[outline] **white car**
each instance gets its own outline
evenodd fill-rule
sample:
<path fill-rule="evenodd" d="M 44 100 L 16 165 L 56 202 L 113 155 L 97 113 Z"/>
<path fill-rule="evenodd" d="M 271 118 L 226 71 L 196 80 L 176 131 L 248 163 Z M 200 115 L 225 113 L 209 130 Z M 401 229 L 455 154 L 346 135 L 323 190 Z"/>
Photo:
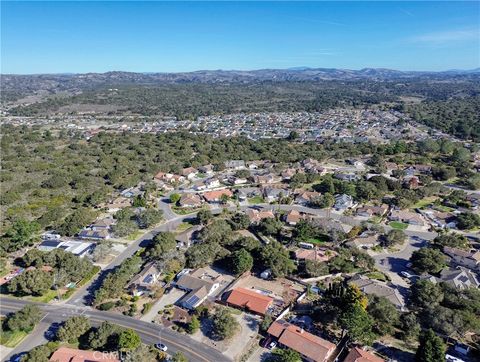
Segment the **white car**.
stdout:
<path fill-rule="evenodd" d="M 166 352 L 168 348 L 167 347 L 167 346 L 161 343 L 157 343 L 159 344 L 155 344 L 154 347 L 164 352 Z"/>
<path fill-rule="evenodd" d="M 276 341 L 272 341 L 270 344 L 269 342 L 268 349 L 272 350 L 273 349 L 277 346 L 277 342 Z"/>
<path fill-rule="evenodd" d="M 400 272 L 400 275 L 406 278 L 411 278 L 415 276 L 405 271 L 401 271 L 403 272 Z"/>

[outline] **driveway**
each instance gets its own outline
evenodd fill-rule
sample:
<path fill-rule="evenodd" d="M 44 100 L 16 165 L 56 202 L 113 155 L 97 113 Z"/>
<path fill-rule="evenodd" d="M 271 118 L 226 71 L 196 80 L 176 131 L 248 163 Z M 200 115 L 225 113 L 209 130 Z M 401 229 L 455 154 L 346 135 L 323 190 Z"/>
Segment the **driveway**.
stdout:
<path fill-rule="evenodd" d="M 160 310 L 164 309 L 168 305 L 173 305 L 187 293 L 177 288 L 172 288 L 169 293 L 165 293 L 152 307 L 151 310 L 140 318 L 143 321 L 150 322 L 154 320 Z"/>
<path fill-rule="evenodd" d="M 399 276 L 399 272 L 408 270 L 407 265 L 413 252 L 427 246 L 428 240 L 416 237 L 409 237 L 400 251 L 391 253 L 381 253 L 372 255 L 375 260 L 376 266 L 378 269 L 385 273 L 391 278 L 392 284 L 394 284 L 404 288 L 409 288 L 410 284 L 403 278 Z"/>

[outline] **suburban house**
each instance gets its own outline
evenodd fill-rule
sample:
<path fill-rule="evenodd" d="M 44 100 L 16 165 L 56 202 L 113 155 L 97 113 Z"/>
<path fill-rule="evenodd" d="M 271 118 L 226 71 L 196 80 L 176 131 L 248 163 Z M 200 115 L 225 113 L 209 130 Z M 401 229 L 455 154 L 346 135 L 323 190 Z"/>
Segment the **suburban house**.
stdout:
<path fill-rule="evenodd" d="M 186 208 L 194 208 L 202 206 L 202 201 L 201 197 L 197 194 L 191 193 L 184 193 L 178 202 L 179 206 Z"/>
<path fill-rule="evenodd" d="M 181 175 L 189 180 L 193 180 L 198 172 L 198 170 L 192 167 L 187 167 L 189 168 L 185 168 L 181 171 Z"/>
<path fill-rule="evenodd" d="M 359 176 L 353 173 L 335 173 L 334 176 L 337 179 L 344 181 L 350 182 L 355 181 L 359 179 Z"/>
<path fill-rule="evenodd" d="M 285 213 L 285 222 L 289 225 L 293 226 L 300 222 L 302 220 L 308 219 L 308 217 L 302 213 L 299 212 L 299 211 L 292 209 L 294 210 L 290 210 L 286 215 Z"/>
<path fill-rule="evenodd" d="M 336 345 L 315 335 L 306 331 L 300 327 L 289 323 L 283 320 L 279 320 L 272 323 L 267 332 L 273 337 L 277 338 L 279 344 L 297 351 L 305 360 L 315 362 L 326 362 L 335 350 Z"/>
<path fill-rule="evenodd" d="M 392 221 L 396 221 L 406 223 L 412 225 L 423 226 L 424 222 L 420 215 L 416 214 L 416 213 L 404 210 L 392 210 L 388 218 Z"/>
<path fill-rule="evenodd" d="M 320 165 L 320 164 L 317 160 L 311 159 L 306 159 L 301 162 L 301 164 L 306 172 L 314 174 L 318 174 L 322 175 L 326 173 L 326 169 Z"/>
<path fill-rule="evenodd" d="M 310 249 L 300 248 L 295 251 L 295 260 L 308 260 L 322 262 L 326 262 L 336 256 L 337 254 L 335 251 L 327 249 Z"/>
<path fill-rule="evenodd" d="M 337 210 L 345 210 L 349 208 L 351 208 L 355 205 L 352 196 L 345 194 L 335 195 L 335 201 L 334 208 Z"/>
<path fill-rule="evenodd" d="M 221 186 L 221 184 L 219 180 L 215 178 L 213 178 L 205 180 L 204 184 L 207 189 L 212 189 L 217 188 Z"/>
<path fill-rule="evenodd" d="M 233 176 L 228 177 L 227 182 L 231 185 L 240 185 L 248 183 L 248 182 L 247 178 L 239 177 L 235 176 L 231 175 Z"/>
<path fill-rule="evenodd" d="M 479 279 L 475 273 L 466 268 L 460 267 L 455 268 L 447 268 L 441 271 L 439 280 L 449 284 L 460 290 L 463 289 L 467 289 L 471 287 L 478 288 L 480 285 Z"/>
<path fill-rule="evenodd" d="M 363 206 L 356 209 L 356 215 L 358 216 L 365 217 L 369 217 L 376 216 L 381 217 L 385 215 L 385 214 L 388 210 L 388 205 L 384 204 L 383 204 L 379 206 Z"/>
<path fill-rule="evenodd" d="M 95 248 L 96 244 L 90 242 L 70 240 L 69 241 L 53 240 L 44 240 L 38 247 L 39 250 L 44 251 L 50 251 L 57 248 L 62 249 L 75 255 L 79 257 L 83 257 L 89 253 Z"/>
<path fill-rule="evenodd" d="M 321 193 L 312 191 L 303 191 L 297 195 L 295 199 L 296 203 L 304 205 L 308 205 L 310 203 L 315 199 L 321 196 Z"/>
<path fill-rule="evenodd" d="M 198 169 L 198 171 L 206 175 L 213 175 L 214 171 L 214 169 L 213 165 L 209 164 L 208 165 L 200 166 Z"/>
<path fill-rule="evenodd" d="M 283 180 L 289 180 L 297 173 L 296 169 L 290 168 L 288 168 L 281 172 L 281 176 Z"/>
<path fill-rule="evenodd" d="M 475 271 L 480 271 L 480 251 L 472 250 L 468 251 L 456 248 L 448 247 L 444 247 L 443 250 L 444 253 L 451 257 L 451 260 L 453 264 L 459 265 Z"/>
<path fill-rule="evenodd" d="M 353 347 L 355 348 L 352 348 L 347 356 L 343 362 L 385 362 L 385 360 L 377 356 L 372 353 L 358 347 Z"/>
<path fill-rule="evenodd" d="M 405 311 L 405 303 L 403 298 L 397 289 L 393 288 L 389 286 L 385 283 L 380 281 L 371 279 L 363 275 L 356 275 L 349 280 L 349 284 L 355 285 L 364 293 L 368 295 L 374 295 L 387 298 L 398 310 Z"/>
<path fill-rule="evenodd" d="M 127 207 L 131 207 L 131 199 L 130 199 L 126 197 L 120 196 L 108 202 L 99 205 L 97 206 L 101 209 L 107 208 L 108 212 L 113 213 Z"/>
<path fill-rule="evenodd" d="M 230 291 L 228 297 L 226 301 L 227 305 L 243 309 L 256 314 L 264 316 L 269 309 L 274 299 L 261 293 L 253 290 L 242 288 L 237 288 Z"/>
<path fill-rule="evenodd" d="M 159 271 L 154 262 L 149 262 L 151 263 L 146 264 L 142 271 L 133 278 L 127 286 L 127 290 L 135 296 L 140 296 L 145 294 L 149 295 L 155 291 L 155 287 L 158 286 L 158 283 L 161 272 Z"/>
<path fill-rule="evenodd" d="M 219 279 L 219 275 L 216 276 L 208 275 L 202 269 L 198 269 L 193 271 L 188 270 L 178 278 L 174 285 L 178 288 L 187 292 L 189 292 L 178 302 L 181 306 L 187 309 L 192 310 L 199 306 L 211 295 L 220 287 Z"/>
<path fill-rule="evenodd" d="M 449 212 L 443 212 L 435 210 L 425 210 L 427 211 L 422 211 L 422 214 L 428 218 L 435 226 L 442 228 L 455 228 L 456 226 L 456 217 L 453 213 Z"/>
<path fill-rule="evenodd" d="M 61 346 L 53 353 L 49 360 L 53 362 L 120 362 L 120 359 L 114 357 L 114 353 L 110 352 L 106 353 L 97 351 L 90 351 L 71 348 Z"/>
<path fill-rule="evenodd" d="M 270 187 L 266 187 L 264 188 L 263 189 L 263 195 L 265 199 L 267 202 L 271 202 L 278 201 L 280 197 L 285 197 L 290 195 L 290 191 L 287 189 Z"/>
<path fill-rule="evenodd" d="M 259 175 L 257 175 L 253 176 L 253 180 L 255 183 L 262 184 L 271 184 L 281 182 L 281 177 L 271 173 L 267 173 L 269 174 Z"/>
<path fill-rule="evenodd" d="M 240 201 L 244 201 L 255 196 L 257 196 L 261 195 L 261 191 L 256 187 L 243 187 L 245 188 L 241 188 L 237 189 L 236 193 Z"/>
<path fill-rule="evenodd" d="M 251 223 L 255 224 L 259 223 L 262 219 L 269 218 L 275 218 L 273 211 L 269 210 L 259 210 L 251 208 L 250 208 L 245 211 L 245 213 L 249 218 Z"/>
<path fill-rule="evenodd" d="M 218 203 L 222 201 L 222 197 L 232 198 L 233 194 L 229 189 L 221 189 L 223 190 L 209 191 L 208 191 L 204 193 L 203 194 L 204 199 L 209 203 Z"/>
<path fill-rule="evenodd" d="M 191 227 L 186 230 L 175 235 L 175 238 L 179 246 L 179 247 L 183 247 L 187 248 L 189 247 L 197 241 L 198 241 L 198 235 L 200 231 L 203 227 L 202 225 L 196 225 Z"/>
<path fill-rule="evenodd" d="M 419 178 L 416 176 L 406 176 L 404 179 L 403 177 L 402 184 L 405 186 L 409 189 L 416 189 L 419 187 L 420 183 Z"/>
<path fill-rule="evenodd" d="M 85 228 L 78 233 L 78 238 L 84 239 L 99 240 L 106 240 L 110 238 L 110 234 L 108 230 L 104 229 L 96 230 L 92 228 Z"/>
<path fill-rule="evenodd" d="M 353 247 L 367 249 L 374 247 L 378 245 L 379 245 L 379 236 L 378 234 L 375 234 L 371 235 L 361 235 L 353 240 L 347 242 L 347 246 Z"/>
<path fill-rule="evenodd" d="M 225 161 L 224 164 L 225 168 L 230 169 L 238 170 L 246 168 L 244 160 L 228 160 L 230 161 Z"/>
<path fill-rule="evenodd" d="M 155 175 L 154 179 L 157 180 L 170 183 L 177 183 L 185 181 L 185 177 L 181 175 L 177 175 L 169 173 L 159 172 Z"/>

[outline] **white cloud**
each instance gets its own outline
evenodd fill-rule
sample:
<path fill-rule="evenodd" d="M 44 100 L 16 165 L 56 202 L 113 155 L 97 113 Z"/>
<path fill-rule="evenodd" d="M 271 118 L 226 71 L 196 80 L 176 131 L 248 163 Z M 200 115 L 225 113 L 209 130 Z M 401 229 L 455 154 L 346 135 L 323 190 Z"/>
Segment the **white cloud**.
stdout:
<path fill-rule="evenodd" d="M 444 31 L 427 33 L 414 36 L 408 39 L 411 42 L 418 43 L 441 44 L 463 41 L 474 40 L 480 40 L 480 30 L 477 28 L 471 28 L 469 29 Z"/>

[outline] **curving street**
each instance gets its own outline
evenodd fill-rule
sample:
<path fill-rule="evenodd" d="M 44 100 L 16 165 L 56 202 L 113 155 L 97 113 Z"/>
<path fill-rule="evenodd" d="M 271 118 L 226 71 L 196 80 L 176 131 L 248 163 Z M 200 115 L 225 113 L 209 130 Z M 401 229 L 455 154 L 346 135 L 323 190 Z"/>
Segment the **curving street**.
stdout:
<path fill-rule="evenodd" d="M 180 334 L 157 324 L 147 323 L 124 315 L 94 310 L 90 308 L 65 305 L 52 305 L 40 303 L 34 303 L 18 299 L 0 297 L 0 313 L 3 315 L 17 311 L 27 304 L 34 304 L 39 306 L 45 314 L 41 324 L 50 324 L 56 322 L 60 322 L 74 315 L 83 315 L 89 318 L 93 325 L 98 325 L 105 321 L 108 321 L 123 327 L 135 330 L 139 335 L 145 344 L 163 343 L 168 346 L 169 352 L 174 353 L 178 351 L 182 352 L 190 361 L 209 362 L 213 361 L 218 362 L 231 360 L 218 351 L 194 340 L 186 335 Z M 19 347 L 3 360 L 7 361 L 12 357 L 31 348 L 28 343 L 21 343 Z M 43 334 L 45 329 L 37 327 L 27 339 L 39 333 Z"/>

